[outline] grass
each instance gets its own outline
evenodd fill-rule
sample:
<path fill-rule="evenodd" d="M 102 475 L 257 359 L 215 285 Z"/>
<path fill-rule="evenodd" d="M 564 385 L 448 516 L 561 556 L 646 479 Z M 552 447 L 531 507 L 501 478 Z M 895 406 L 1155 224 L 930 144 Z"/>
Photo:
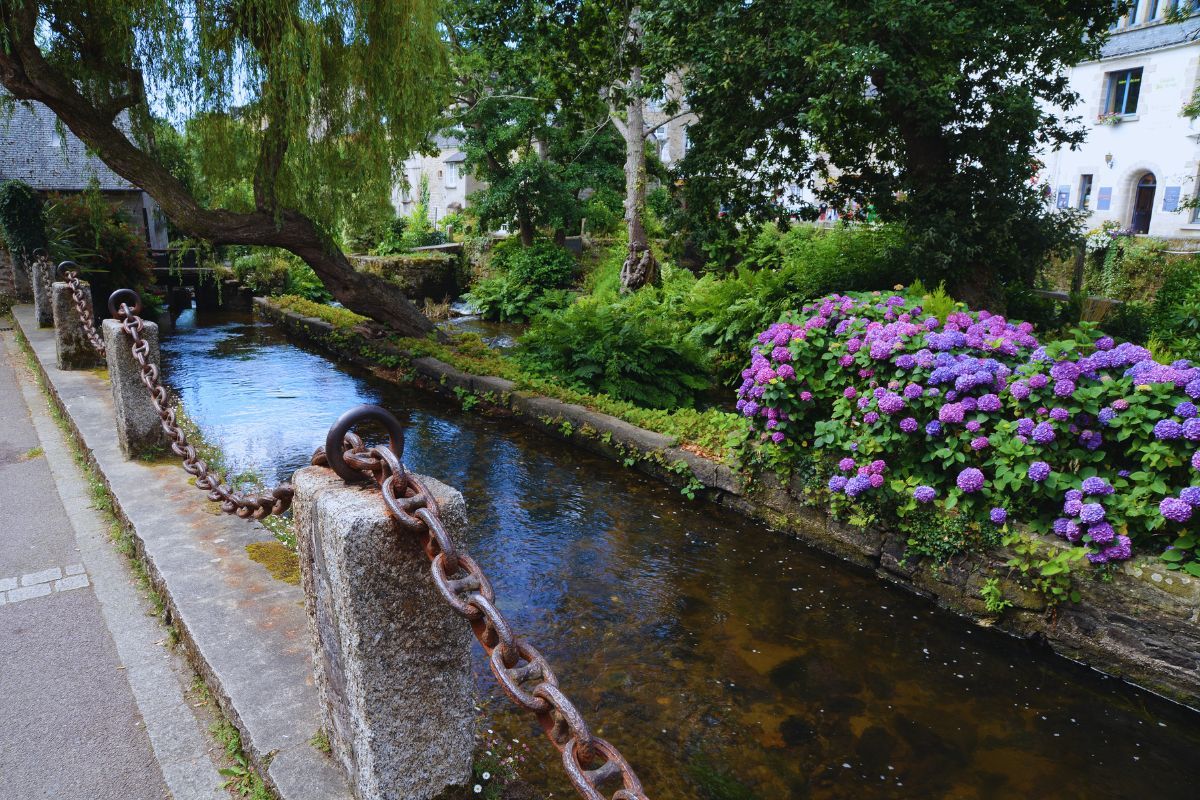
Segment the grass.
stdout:
<path fill-rule="evenodd" d="M 223 748 L 227 765 L 218 771 L 226 779 L 222 786 L 233 795 L 251 800 L 273 800 L 276 796 L 266 785 L 244 752 L 240 732 L 228 719 L 222 718 L 211 726 L 209 732 Z"/>
<path fill-rule="evenodd" d="M 38 447 L 35 447 L 28 450 L 21 456 L 21 460 L 26 461 L 45 455 L 42 447 Z"/>

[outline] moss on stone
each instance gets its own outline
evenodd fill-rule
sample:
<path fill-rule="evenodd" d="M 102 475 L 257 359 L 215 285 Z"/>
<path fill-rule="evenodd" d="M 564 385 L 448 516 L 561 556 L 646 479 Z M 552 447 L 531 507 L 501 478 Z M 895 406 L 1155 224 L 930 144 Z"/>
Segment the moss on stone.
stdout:
<path fill-rule="evenodd" d="M 265 567 L 275 579 L 294 585 L 298 585 L 300 581 L 300 568 L 298 555 L 276 539 L 247 545 L 246 550 L 251 559 Z"/>

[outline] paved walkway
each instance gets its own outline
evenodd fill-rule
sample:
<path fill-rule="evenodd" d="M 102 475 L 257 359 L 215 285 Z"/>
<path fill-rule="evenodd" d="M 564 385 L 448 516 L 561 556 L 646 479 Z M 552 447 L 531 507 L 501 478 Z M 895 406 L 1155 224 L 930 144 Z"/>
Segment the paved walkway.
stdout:
<path fill-rule="evenodd" d="M 163 798 L 214 800 L 227 797 L 213 761 L 215 749 L 183 693 L 192 676 L 184 661 L 163 646 L 166 632 L 136 588 L 129 566 L 108 540 L 104 518 L 91 508 L 87 485 L 28 370 L 11 332 L 2 332 L 0 352 L 0 800 L 109 800 L 156 800 Z"/>

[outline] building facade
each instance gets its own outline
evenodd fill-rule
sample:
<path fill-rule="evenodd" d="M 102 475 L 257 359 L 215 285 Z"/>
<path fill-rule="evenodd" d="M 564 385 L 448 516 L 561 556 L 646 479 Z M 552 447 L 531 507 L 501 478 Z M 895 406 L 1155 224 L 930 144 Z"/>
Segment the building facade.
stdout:
<path fill-rule="evenodd" d="M 433 142 L 438 152 L 431 154 L 413 153 L 404 163 L 404 178 L 393 187 L 392 202 L 399 215 L 409 216 L 420 201 L 419 195 L 422 179 L 426 180 L 429 190 L 429 220 L 438 226 L 446 216 L 462 211 L 467 207 L 469 196 L 485 186 L 465 168 L 466 155 L 462 152 L 460 140 L 452 136 L 438 135 Z"/>
<path fill-rule="evenodd" d="M 1116 25 L 1098 60 L 1077 65 L 1070 73 L 1071 84 L 1083 100 L 1070 114 L 1082 115 L 1089 132 L 1085 142 L 1078 150 L 1063 150 L 1051 155 L 1040 178 L 1052 188 L 1050 201 L 1055 207 L 1086 210 L 1089 229 L 1113 222 L 1122 229 L 1167 238 L 1200 238 L 1200 211 L 1186 205 L 1200 190 L 1200 122 L 1184 116 L 1184 107 L 1193 101 L 1200 77 L 1200 17 L 1193 16 L 1183 22 L 1173 21 L 1169 15 L 1190 0 L 1139 0 Z"/>
<path fill-rule="evenodd" d="M 0 181 L 21 180 L 45 195 L 78 193 L 94 185 L 107 201 L 120 207 L 131 225 L 141 236 L 150 250 L 166 250 L 168 243 L 166 219 L 155 202 L 149 195 L 114 172 L 63 125 L 59 124 L 56 115 L 44 105 L 30 101 L 9 103 L 6 108 L 0 105 Z"/>

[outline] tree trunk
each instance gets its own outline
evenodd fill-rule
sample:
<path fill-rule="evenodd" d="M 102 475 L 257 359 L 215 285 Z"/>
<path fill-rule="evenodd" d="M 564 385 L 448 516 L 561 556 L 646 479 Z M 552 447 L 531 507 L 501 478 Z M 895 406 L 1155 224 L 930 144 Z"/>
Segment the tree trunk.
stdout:
<path fill-rule="evenodd" d="M 535 229 L 527 209 L 522 207 L 518 212 L 518 231 L 520 240 L 523 247 L 529 247 L 533 245 L 535 238 Z"/>
<path fill-rule="evenodd" d="M 310 265 L 331 293 L 343 306 L 383 323 L 402 335 L 423 337 L 432 332 L 442 336 L 397 286 L 379 277 L 356 271 L 338 247 L 306 216 L 296 210 L 260 208 L 250 214 L 203 208 L 185 187 L 153 157 L 133 145 L 114 123 L 121 109 L 97 108 L 80 93 L 75 84 L 45 60 L 34 39 L 38 5 L 28 2 L 20 6 L 0 7 L 2 27 L 9 35 L 6 49 L 0 49 L 0 83 L 17 99 L 38 101 L 49 107 L 68 128 L 118 174 L 151 195 L 174 224 L 186 233 L 220 244 L 271 246 L 289 250 Z M 256 194 L 264 203 L 271 198 L 259 188 L 256 174 Z"/>
<path fill-rule="evenodd" d="M 628 293 L 649 285 L 657 285 L 661 279 L 661 271 L 650 247 L 643 220 L 646 202 L 646 173 L 644 106 L 640 64 L 635 60 L 631 69 L 624 135 L 626 150 L 625 172 L 626 184 L 625 215 L 628 234 L 628 252 L 620 274 L 621 293 Z M 631 24 L 631 36 L 637 37 L 639 30 L 635 19 Z"/>

